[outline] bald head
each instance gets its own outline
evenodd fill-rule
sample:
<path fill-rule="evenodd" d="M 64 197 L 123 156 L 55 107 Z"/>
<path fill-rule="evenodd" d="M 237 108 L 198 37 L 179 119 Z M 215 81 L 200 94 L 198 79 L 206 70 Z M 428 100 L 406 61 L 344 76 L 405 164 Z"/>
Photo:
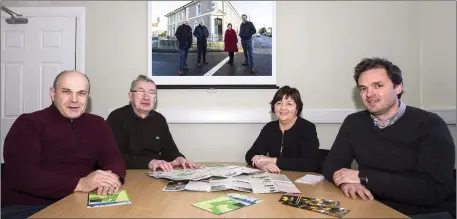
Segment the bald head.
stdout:
<path fill-rule="evenodd" d="M 81 116 L 85 111 L 87 105 L 87 101 L 89 96 L 89 92 L 90 86 L 88 77 L 84 74 L 80 72 L 71 70 L 73 71 L 64 71 L 58 74 L 55 79 L 52 87 L 50 91 L 51 99 L 54 105 L 64 117 L 71 119 L 75 119 Z"/>
<path fill-rule="evenodd" d="M 87 82 L 88 86 L 88 91 L 90 91 L 90 82 L 88 77 L 87 76 L 87 75 L 75 70 L 66 70 L 61 72 L 56 76 L 54 81 L 53 84 L 53 88 L 56 89 L 58 85 L 60 79 L 68 75 L 68 76 L 73 77 L 83 76 Z"/>

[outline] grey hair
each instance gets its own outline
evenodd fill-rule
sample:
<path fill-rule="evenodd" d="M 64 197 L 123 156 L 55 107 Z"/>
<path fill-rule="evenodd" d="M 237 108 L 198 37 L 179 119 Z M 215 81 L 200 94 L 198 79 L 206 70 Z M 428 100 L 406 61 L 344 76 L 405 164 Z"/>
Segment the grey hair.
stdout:
<path fill-rule="evenodd" d="M 79 73 L 83 75 L 87 79 L 89 88 L 88 92 L 89 91 L 90 93 L 90 81 L 87 75 L 83 73 L 76 70 L 65 70 L 61 72 L 55 77 L 53 84 L 53 88 L 56 89 L 57 87 L 58 80 L 61 79 L 59 78 L 65 74 L 73 72 Z"/>
<path fill-rule="evenodd" d="M 155 82 L 147 76 L 143 75 L 138 75 L 138 77 L 134 80 L 133 80 L 131 84 L 130 91 L 133 91 L 135 87 L 137 82 L 139 81 L 143 81 L 153 83 L 155 86 Z"/>

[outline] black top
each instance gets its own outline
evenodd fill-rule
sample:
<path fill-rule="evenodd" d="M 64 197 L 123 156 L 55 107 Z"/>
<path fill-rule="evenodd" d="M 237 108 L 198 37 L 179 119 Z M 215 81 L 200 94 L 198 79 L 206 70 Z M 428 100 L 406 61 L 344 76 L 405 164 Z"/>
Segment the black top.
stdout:
<path fill-rule="evenodd" d="M 359 166 L 359 176 L 368 177 L 368 183 L 367 187 L 377 200 L 405 214 L 411 215 L 444 211 L 448 211 L 455 216 L 455 180 L 453 176 L 453 170 L 455 162 L 455 147 L 449 130 L 442 118 L 435 114 L 418 108 L 407 106 L 404 115 L 393 124 L 383 129 L 376 128 L 367 110 L 349 115 L 344 121 L 341 127 L 325 163 L 323 172 L 326 179 L 333 183 L 333 173 L 342 168 L 350 168 L 354 158 Z"/>
<path fill-rule="evenodd" d="M 202 25 L 198 25 L 195 29 L 193 33 L 194 37 L 195 35 L 197 39 L 197 41 L 206 41 L 209 35 L 209 33 L 207 27 Z"/>
<path fill-rule="evenodd" d="M 253 23 L 249 21 L 244 22 L 246 23 L 241 23 L 240 28 L 240 30 L 239 35 L 241 39 L 251 39 L 252 37 L 257 31 Z"/>
<path fill-rule="evenodd" d="M 192 45 L 193 40 L 192 33 L 192 28 L 188 25 L 183 24 L 179 26 L 178 27 L 175 33 L 175 36 L 179 44 L 179 48 L 182 49 L 186 49 L 191 47 Z M 187 48 L 184 47 L 185 43 L 187 43 Z"/>
<path fill-rule="evenodd" d="M 152 111 L 149 116 L 144 119 L 136 115 L 131 105 L 127 105 L 111 112 L 107 119 L 108 123 L 111 127 L 116 143 L 120 150 L 125 160 L 127 169 L 147 169 L 149 163 L 152 159 L 156 159 L 168 161 L 172 161 L 180 156 L 184 157 L 179 151 L 175 143 L 169 130 L 167 122 L 164 116 L 155 111 Z"/>
<path fill-rule="evenodd" d="M 282 170 L 287 170 L 313 172 L 317 172 L 319 165 L 318 153 L 319 143 L 315 125 L 305 119 L 298 117 L 294 125 L 283 133 L 280 128 L 278 120 L 267 123 L 262 129 L 255 142 L 245 155 L 245 159 L 248 164 L 252 164 L 251 159 L 256 155 L 268 155 L 271 157 L 277 157 L 277 166 Z M 281 152 L 281 142 L 283 146 L 282 153 Z"/>

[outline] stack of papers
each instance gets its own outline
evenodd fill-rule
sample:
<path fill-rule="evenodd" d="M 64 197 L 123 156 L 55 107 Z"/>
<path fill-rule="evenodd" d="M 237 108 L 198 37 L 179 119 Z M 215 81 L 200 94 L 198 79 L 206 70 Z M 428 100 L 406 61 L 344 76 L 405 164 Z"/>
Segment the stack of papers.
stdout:
<path fill-rule="evenodd" d="M 203 166 L 198 169 L 181 169 L 175 170 L 168 172 L 159 171 L 153 172 L 152 171 L 145 173 L 148 175 L 155 178 L 164 178 L 177 181 L 183 180 L 187 180 L 198 181 L 203 179 L 207 179 L 213 177 L 217 177 L 226 178 L 236 176 L 243 174 L 248 174 L 250 173 L 261 172 L 257 169 L 249 168 L 241 166 L 227 165 L 219 165 L 210 167 Z"/>
<path fill-rule="evenodd" d="M 261 172 L 261 173 L 242 175 L 226 178 L 213 178 L 197 181 L 190 180 L 188 181 L 177 181 L 171 180 L 163 190 L 167 192 L 174 191 L 182 191 L 186 190 L 191 191 L 212 192 L 230 190 L 234 190 L 243 192 L 262 193 L 275 193 L 279 192 L 296 194 L 301 193 L 295 185 L 284 175 Z"/>
<path fill-rule="evenodd" d="M 217 198 L 193 204 L 192 206 L 194 206 L 204 210 L 208 211 L 217 215 L 223 214 L 238 209 L 255 204 L 260 203 L 262 200 L 256 198 L 243 195 L 234 193 L 231 193 L 224 196 Z"/>
<path fill-rule="evenodd" d="M 279 192 L 297 194 L 301 193 L 295 185 L 286 175 L 280 174 L 271 174 L 257 169 L 249 168 L 243 166 L 227 165 L 217 165 L 209 167 L 205 166 L 198 169 L 180 169 L 167 172 L 160 171 L 154 172 L 147 172 L 146 174 L 152 177 L 169 179 L 170 181 L 163 191 L 185 191 L 183 190 L 196 191 L 211 192 L 229 190 L 233 190 L 245 192 L 260 193 L 274 193 Z"/>
<path fill-rule="evenodd" d="M 323 180 L 324 178 L 324 176 L 320 175 L 314 175 L 306 174 L 306 175 L 300 178 L 295 181 L 296 183 L 313 184 L 315 184 Z"/>

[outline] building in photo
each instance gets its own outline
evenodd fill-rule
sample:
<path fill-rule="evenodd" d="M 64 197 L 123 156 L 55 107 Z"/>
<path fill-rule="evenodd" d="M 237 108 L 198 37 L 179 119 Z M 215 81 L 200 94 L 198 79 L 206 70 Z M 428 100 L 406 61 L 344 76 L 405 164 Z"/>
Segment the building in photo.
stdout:
<path fill-rule="evenodd" d="M 174 38 L 176 30 L 187 19 L 193 30 L 199 23 L 200 19 L 203 19 L 205 27 L 207 26 L 209 33 L 208 41 L 223 41 L 223 37 L 228 24 L 231 23 L 233 28 L 239 34 L 239 28 L 242 21 L 241 16 L 229 1 L 192 1 L 166 14 L 167 20 L 167 37 Z"/>

